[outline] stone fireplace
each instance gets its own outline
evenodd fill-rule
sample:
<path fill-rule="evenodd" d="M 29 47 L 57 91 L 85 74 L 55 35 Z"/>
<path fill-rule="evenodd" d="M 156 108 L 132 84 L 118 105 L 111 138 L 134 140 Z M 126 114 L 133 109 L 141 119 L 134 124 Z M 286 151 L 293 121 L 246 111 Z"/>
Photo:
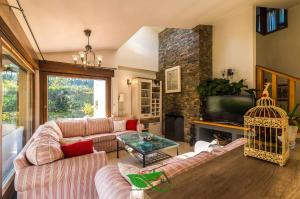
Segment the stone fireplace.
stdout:
<path fill-rule="evenodd" d="M 158 79 L 162 80 L 163 84 L 163 121 L 165 121 L 165 115 L 168 113 L 180 113 L 184 119 L 184 140 L 189 141 L 190 125 L 193 117 L 199 116 L 200 110 L 202 105 L 196 90 L 198 84 L 212 77 L 212 26 L 200 25 L 192 29 L 185 29 L 167 28 L 159 34 L 159 71 L 157 74 Z M 181 67 L 181 92 L 175 93 L 165 93 L 165 69 L 180 65 Z M 165 131 L 165 124 L 163 124 L 163 131 Z"/>

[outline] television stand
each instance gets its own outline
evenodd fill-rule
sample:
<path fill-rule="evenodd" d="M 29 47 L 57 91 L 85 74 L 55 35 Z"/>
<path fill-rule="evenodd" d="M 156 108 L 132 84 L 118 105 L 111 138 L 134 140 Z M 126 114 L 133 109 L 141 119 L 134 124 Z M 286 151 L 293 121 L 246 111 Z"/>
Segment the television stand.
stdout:
<path fill-rule="evenodd" d="M 234 140 L 243 137 L 245 128 L 242 126 L 237 125 L 233 125 L 229 123 L 222 123 L 206 121 L 201 120 L 197 119 L 192 120 L 191 133 L 191 138 L 190 143 L 193 144 L 197 141 L 200 140 L 210 142 L 215 139 L 214 134 L 216 134 L 216 132 L 221 132 L 230 133 L 231 135 L 231 139 Z"/>
<path fill-rule="evenodd" d="M 214 122 L 217 123 L 227 125 L 236 126 L 241 127 L 243 126 L 237 123 L 229 122 Z"/>

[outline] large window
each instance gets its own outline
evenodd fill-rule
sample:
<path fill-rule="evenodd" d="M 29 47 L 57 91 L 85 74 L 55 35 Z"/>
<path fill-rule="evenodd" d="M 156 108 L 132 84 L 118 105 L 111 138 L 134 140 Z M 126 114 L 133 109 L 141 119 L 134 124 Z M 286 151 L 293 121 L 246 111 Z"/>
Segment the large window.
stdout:
<path fill-rule="evenodd" d="M 25 69 L 17 58 L 9 51 L 6 48 L 2 47 L 2 59 L 0 80 L 1 90 L 1 104 L 0 108 L 2 121 L 2 189 L 10 179 L 14 172 L 13 167 L 13 161 L 22 148 L 25 140 L 30 136 L 32 124 L 31 111 L 31 76 L 32 74 Z"/>
<path fill-rule="evenodd" d="M 106 80 L 98 80 L 66 77 L 60 76 L 53 76 L 49 75 L 47 79 L 48 83 L 48 120 L 51 120 L 59 118 L 79 118 L 87 116 L 104 117 L 106 116 Z"/>

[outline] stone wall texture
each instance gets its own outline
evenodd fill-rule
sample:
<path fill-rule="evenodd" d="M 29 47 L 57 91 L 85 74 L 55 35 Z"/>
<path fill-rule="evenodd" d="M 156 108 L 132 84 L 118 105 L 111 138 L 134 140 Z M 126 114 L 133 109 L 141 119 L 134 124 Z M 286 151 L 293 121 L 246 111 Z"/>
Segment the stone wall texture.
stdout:
<path fill-rule="evenodd" d="M 199 95 L 196 91 L 196 87 L 202 82 L 212 77 L 212 26 L 200 25 L 192 29 L 183 29 L 167 28 L 159 34 L 159 71 L 157 74 L 157 78 L 163 82 L 163 122 L 164 120 L 164 115 L 168 113 L 173 113 L 185 116 L 184 117 L 184 126 L 185 140 L 189 141 L 190 124 L 193 117 L 199 116 L 200 111 L 202 106 Z M 175 93 L 165 93 L 165 69 L 180 65 L 181 69 L 181 92 Z"/>

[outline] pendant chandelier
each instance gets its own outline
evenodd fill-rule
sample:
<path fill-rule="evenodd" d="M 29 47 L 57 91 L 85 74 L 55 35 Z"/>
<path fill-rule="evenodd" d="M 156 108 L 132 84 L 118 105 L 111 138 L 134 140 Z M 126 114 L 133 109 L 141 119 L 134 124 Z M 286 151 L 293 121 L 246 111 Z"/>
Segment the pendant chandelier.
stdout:
<path fill-rule="evenodd" d="M 84 67 L 88 66 L 95 67 L 101 67 L 102 61 L 102 56 L 100 55 L 96 55 L 94 51 L 92 51 L 92 47 L 89 40 L 91 34 L 91 30 L 89 29 L 85 29 L 84 32 L 87 38 L 88 43 L 87 44 L 84 51 L 80 51 L 79 54 L 80 55 L 73 55 L 73 60 L 75 64 L 82 64 Z M 82 63 L 77 63 L 80 61 Z"/>

